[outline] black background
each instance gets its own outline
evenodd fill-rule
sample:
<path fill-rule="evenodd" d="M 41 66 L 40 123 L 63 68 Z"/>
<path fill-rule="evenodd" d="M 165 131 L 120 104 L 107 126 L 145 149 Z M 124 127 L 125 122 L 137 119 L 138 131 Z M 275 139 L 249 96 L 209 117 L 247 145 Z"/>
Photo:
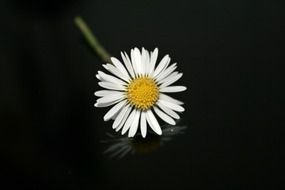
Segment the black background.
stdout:
<path fill-rule="evenodd" d="M 0 158 L 1 164 L 0 177 L 2 189 L 8 189 L 16 186 L 20 189 L 155 189 L 279 189 L 284 188 L 284 148 L 282 144 L 284 121 L 284 89 L 281 66 L 284 62 L 285 14 L 281 1 L 228 1 L 224 0 L 206 1 L 153 1 L 80 0 L 64 1 L 2 0 L 0 4 L 1 20 L 0 51 L 0 82 L 1 86 L 0 105 Z M 187 128 L 184 134 L 178 135 L 164 145 L 146 154 L 129 154 L 121 159 L 114 159 L 103 153 L 108 146 L 100 141 L 111 138 L 105 132 L 120 136 L 111 130 L 111 122 L 103 122 L 103 117 L 107 109 L 99 109 L 92 107 L 96 100 L 93 93 L 98 87 L 95 73 L 102 68 L 102 63 L 85 42 L 72 21 L 76 15 L 80 15 L 86 20 L 102 43 L 117 58 L 121 50 L 129 51 L 133 47 L 144 47 L 151 50 L 158 46 L 160 58 L 165 54 L 169 53 L 173 61 L 178 62 L 178 70 L 185 73 L 179 84 L 186 85 L 189 90 L 174 96 L 185 102 L 186 111 L 182 115 L 182 122 Z"/>

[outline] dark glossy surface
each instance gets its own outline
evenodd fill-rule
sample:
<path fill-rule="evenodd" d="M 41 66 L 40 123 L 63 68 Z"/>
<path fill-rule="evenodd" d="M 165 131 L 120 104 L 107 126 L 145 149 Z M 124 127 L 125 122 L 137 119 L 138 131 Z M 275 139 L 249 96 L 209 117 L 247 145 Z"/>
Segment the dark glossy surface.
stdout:
<path fill-rule="evenodd" d="M 284 120 L 284 86 L 281 67 L 284 62 L 284 13 L 282 3 L 266 1 L 255 3 L 244 1 L 113 1 L 109 0 L 93 1 L 33 1 L 7 0 L 0 3 L 2 17 L 0 43 L 1 67 L 0 71 L 1 95 L 0 103 L 1 123 L 0 132 L 1 186 L 36 189 L 196 189 L 280 189 L 284 188 L 284 148 L 282 144 Z M 188 86 L 188 91 L 173 95 L 185 102 L 186 111 L 182 115 L 182 119 L 174 130 L 161 137 L 151 137 L 146 140 L 138 138 L 130 141 L 113 132 L 111 128 L 111 122 L 103 122 L 103 116 L 107 109 L 97 109 L 92 106 L 96 99 L 92 93 L 99 88 L 94 73 L 102 69 L 101 62 L 87 46 L 78 30 L 74 27 L 73 18 L 78 14 L 83 16 L 108 50 L 115 56 L 119 56 L 119 51 L 142 46 L 151 50 L 157 46 L 160 50 L 160 58 L 168 52 L 174 62 L 178 62 L 178 70 L 185 73 L 179 83 Z M 119 153 L 117 148 L 109 148 L 119 142 L 119 147 L 129 151 L 125 154 Z"/>

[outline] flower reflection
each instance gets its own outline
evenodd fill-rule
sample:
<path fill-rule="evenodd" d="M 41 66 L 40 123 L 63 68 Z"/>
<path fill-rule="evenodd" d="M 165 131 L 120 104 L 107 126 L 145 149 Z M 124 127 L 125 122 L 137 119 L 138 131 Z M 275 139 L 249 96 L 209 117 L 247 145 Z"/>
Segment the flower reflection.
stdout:
<path fill-rule="evenodd" d="M 145 138 L 141 138 L 143 137 L 139 134 L 132 138 L 125 137 L 119 136 L 115 136 L 109 133 L 106 134 L 110 137 L 110 139 L 102 141 L 102 143 L 105 143 L 110 144 L 104 152 L 104 154 L 106 154 L 110 156 L 110 158 L 116 158 L 120 159 L 127 155 L 128 154 L 146 154 L 152 152 L 156 150 L 167 142 L 173 139 L 174 136 L 181 134 L 183 134 L 185 130 L 188 127 L 179 125 L 178 126 L 166 125 L 167 126 L 163 127 L 163 132 L 161 136 L 159 136 L 153 133 L 149 133 L 149 135 Z"/>

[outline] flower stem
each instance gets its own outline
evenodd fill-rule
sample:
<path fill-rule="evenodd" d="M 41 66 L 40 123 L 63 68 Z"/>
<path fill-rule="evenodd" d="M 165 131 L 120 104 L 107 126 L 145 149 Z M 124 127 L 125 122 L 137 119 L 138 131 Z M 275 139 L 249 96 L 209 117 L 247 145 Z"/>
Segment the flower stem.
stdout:
<path fill-rule="evenodd" d="M 82 33 L 84 36 L 86 40 L 94 51 L 99 55 L 102 60 L 102 61 L 106 62 L 110 62 L 110 55 L 99 42 L 96 37 L 92 32 L 91 30 L 84 20 L 79 16 L 76 16 L 74 20 L 76 25 Z"/>

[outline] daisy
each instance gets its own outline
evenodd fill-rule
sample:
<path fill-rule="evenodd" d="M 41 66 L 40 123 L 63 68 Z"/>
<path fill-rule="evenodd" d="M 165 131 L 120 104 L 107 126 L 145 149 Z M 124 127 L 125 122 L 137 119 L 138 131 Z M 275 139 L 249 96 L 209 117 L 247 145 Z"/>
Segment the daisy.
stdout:
<path fill-rule="evenodd" d="M 178 119 L 180 118 L 177 112 L 183 112 L 182 102 L 165 94 L 185 91 L 187 87 L 181 86 L 169 86 L 171 85 L 182 77 L 182 73 L 175 71 L 176 67 L 176 63 L 170 65 L 170 59 L 169 55 L 165 55 L 160 62 L 156 65 L 158 54 L 158 48 L 151 52 L 149 52 L 143 48 L 141 52 L 137 47 L 131 50 L 130 59 L 126 52 L 121 52 L 123 63 L 114 57 L 111 57 L 112 64 L 107 63 L 103 65 L 106 70 L 112 74 L 112 75 L 99 71 L 96 77 L 101 81 L 97 84 L 107 90 L 102 90 L 95 92 L 96 97 L 100 97 L 95 104 L 95 107 L 101 107 L 114 106 L 104 115 L 104 121 L 114 120 L 112 128 L 117 131 L 121 131 L 122 136 L 128 131 L 128 137 L 134 137 L 140 127 L 140 133 L 142 137 L 146 137 L 147 131 L 147 125 L 157 134 L 161 136 L 162 132 L 160 125 L 155 116 L 154 113 L 165 122 L 171 125 L 175 125 L 176 123 L 174 119 Z"/>

